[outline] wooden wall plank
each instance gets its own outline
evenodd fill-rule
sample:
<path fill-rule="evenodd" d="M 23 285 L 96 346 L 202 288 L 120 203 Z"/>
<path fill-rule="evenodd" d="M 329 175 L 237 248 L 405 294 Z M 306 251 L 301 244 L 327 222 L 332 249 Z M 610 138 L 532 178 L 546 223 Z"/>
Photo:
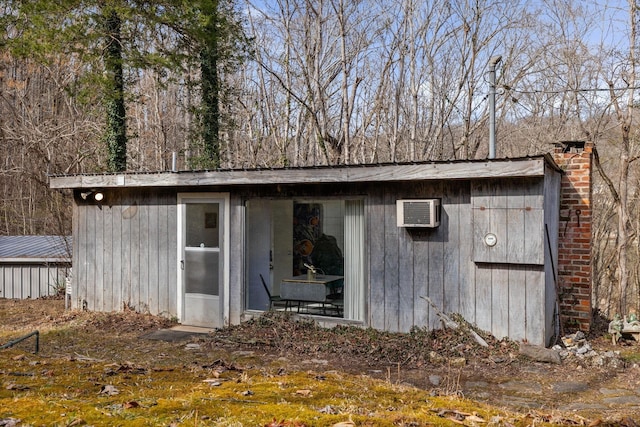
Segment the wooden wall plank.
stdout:
<path fill-rule="evenodd" d="M 461 183 L 460 198 L 458 202 L 458 217 L 459 231 L 458 240 L 459 260 L 460 314 L 468 321 L 473 324 L 476 322 L 476 285 L 474 272 L 475 268 L 473 261 L 473 243 L 470 239 L 474 240 L 473 224 L 471 202 L 471 182 Z"/>
<path fill-rule="evenodd" d="M 449 224 L 442 224 L 438 228 L 428 230 L 428 273 L 429 277 L 428 282 L 428 296 L 436 305 L 440 310 L 444 311 L 444 292 L 445 282 L 450 280 L 444 278 L 445 267 L 444 252 L 444 243 L 446 228 Z M 429 324 L 430 328 L 441 328 L 441 321 L 434 309 L 429 311 Z M 442 182 L 434 185 L 430 191 L 432 195 L 444 194 Z"/>
<path fill-rule="evenodd" d="M 99 303 L 102 297 L 97 295 L 96 280 L 96 264 L 98 260 L 96 258 L 96 213 L 97 207 L 87 204 L 85 205 L 86 221 L 86 232 L 85 236 L 87 237 L 85 241 L 86 261 L 85 267 L 87 272 L 87 291 L 86 293 L 87 309 L 94 311 L 97 311 L 101 309 Z"/>
<path fill-rule="evenodd" d="M 443 242 L 435 239 L 429 242 L 428 248 L 428 264 L 429 268 L 428 291 L 428 296 L 436 305 L 440 310 L 444 309 L 444 267 Z M 435 329 L 441 328 L 441 322 L 434 309 L 429 311 L 429 327 Z"/>
<path fill-rule="evenodd" d="M 526 258 L 525 253 L 525 195 L 522 180 L 513 180 L 513 182 L 506 183 L 502 183 L 501 187 L 506 191 L 507 201 L 507 206 L 506 241 L 506 262 L 517 264 L 524 262 Z"/>
<path fill-rule="evenodd" d="M 544 213 L 542 209 L 537 208 L 533 208 L 530 210 L 525 211 L 525 220 L 522 240 L 526 243 L 522 253 L 524 254 L 522 262 L 526 264 L 535 264 L 544 265 L 545 242 L 544 221 Z"/>
<path fill-rule="evenodd" d="M 491 331 L 492 323 L 492 294 L 492 264 L 476 264 L 475 272 L 476 292 L 476 296 L 475 305 L 476 303 L 475 316 L 476 319 L 475 324 L 482 330 L 487 331 Z"/>
<path fill-rule="evenodd" d="M 136 192 L 135 197 L 139 199 L 138 215 L 132 219 L 131 225 L 136 227 L 138 233 L 136 234 L 137 242 L 135 246 L 137 250 L 137 254 L 131 253 L 138 270 L 132 269 L 132 298 L 130 302 L 132 306 L 141 311 L 150 311 L 149 300 L 149 287 L 152 286 L 151 281 L 152 276 L 158 275 L 157 271 L 152 273 L 153 264 L 150 259 L 155 255 L 151 254 L 158 251 L 157 242 L 153 240 L 156 238 L 154 218 L 152 216 L 153 209 L 152 204 L 157 202 L 156 198 L 151 196 L 147 193 L 140 193 Z M 157 263 L 154 268 L 158 268 Z"/>
<path fill-rule="evenodd" d="M 471 197 L 470 197 L 472 212 L 472 242 L 473 260 L 477 262 L 490 262 L 492 258 L 493 249 L 487 247 L 484 243 L 484 236 L 491 231 L 491 221 L 490 210 L 492 207 L 492 188 L 487 181 L 475 181 L 471 183 Z"/>
<path fill-rule="evenodd" d="M 145 206 L 148 216 L 147 229 L 144 237 L 141 236 L 147 244 L 149 248 L 149 253 L 147 261 L 149 267 L 147 280 L 141 282 L 140 291 L 140 304 L 148 310 L 151 310 L 151 300 L 154 294 L 151 289 L 155 288 L 158 284 L 159 267 L 158 262 L 158 207 L 156 203 L 155 197 L 150 197 L 147 206 Z"/>
<path fill-rule="evenodd" d="M 120 257 L 120 253 L 115 251 L 113 247 L 113 237 L 114 239 L 113 226 L 114 216 L 117 208 L 110 206 L 102 206 L 103 226 L 103 236 L 102 259 L 103 268 L 102 275 L 104 302 L 105 311 L 114 311 L 118 309 L 118 304 L 114 299 L 115 288 L 120 286 L 118 282 L 113 279 L 114 271 L 113 264 L 115 258 Z"/>
<path fill-rule="evenodd" d="M 138 211 L 138 215 L 131 218 L 130 225 L 130 236 L 131 242 L 130 249 L 130 279 L 129 284 L 131 293 L 129 301 L 127 301 L 130 306 L 138 309 L 142 309 L 141 304 L 142 301 L 141 294 L 146 295 L 146 289 L 142 290 L 140 285 L 141 263 L 147 263 L 148 259 L 143 259 L 141 254 L 143 244 L 147 244 L 142 239 L 144 236 L 142 229 L 149 222 L 148 211 L 149 196 L 146 192 L 141 195 L 136 193 L 128 195 L 133 200 L 140 199 Z"/>
<path fill-rule="evenodd" d="M 485 245 L 487 252 L 491 252 L 491 257 L 490 262 L 499 263 L 504 263 L 508 258 L 508 240 L 509 242 L 508 228 L 506 225 L 508 222 L 507 215 L 508 209 L 504 208 L 496 208 L 494 209 L 490 209 L 490 226 L 489 231 L 497 236 L 497 244 L 491 248 Z"/>
<path fill-rule="evenodd" d="M 94 301 L 88 302 L 93 299 L 94 289 L 93 272 L 91 261 L 92 259 L 90 243 L 95 242 L 92 229 L 90 231 L 90 216 L 93 216 L 93 211 L 85 206 L 79 206 L 80 227 L 80 232 L 76 234 L 78 237 L 78 245 L 77 252 L 80 257 L 80 263 L 74 263 L 73 283 L 77 286 L 74 287 L 73 292 L 77 292 L 78 309 L 82 309 L 95 310 L 95 306 Z M 74 247 L 74 255 L 77 249 Z"/>
<path fill-rule="evenodd" d="M 102 218 L 102 212 L 97 207 L 93 206 L 91 209 L 94 214 L 89 218 L 93 221 L 90 225 L 94 232 L 95 243 L 90 251 L 92 259 L 91 258 L 93 275 L 93 299 L 96 311 L 105 311 L 104 306 L 104 298 L 102 282 L 102 261 L 103 255 L 102 243 L 104 239 L 104 230 Z M 91 248 L 91 244 L 87 246 Z"/>
<path fill-rule="evenodd" d="M 123 258 L 123 242 L 122 237 L 123 221 L 123 206 L 121 202 L 121 197 L 117 194 L 117 200 L 112 209 L 111 236 L 111 255 L 112 299 L 112 307 L 116 310 L 123 308 L 123 277 L 122 272 Z"/>
<path fill-rule="evenodd" d="M 161 279 L 162 262 L 166 256 L 166 242 L 164 242 L 166 235 L 166 230 L 161 226 L 162 222 L 164 206 L 162 204 L 162 194 L 155 193 L 151 195 L 150 216 L 155 218 L 148 223 L 150 234 L 148 237 L 149 267 L 149 275 L 146 282 L 141 274 L 141 283 L 146 284 L 147 292 L 147 298 L 144 300 L 150 312 L 158 313 L 158 296 Z M 157 249 L 153 250 L 154 244 Z"/>
<path fill-rule="evenodd" d="M 86 271 L 85 264 L 85 252 L 83 243 L 86 238 L 86 233 L 83 226 L 85 215 L 83 214 L 85 211 L 80 209 L 74 198 L 72 208 L 72 232 L 73 236 L 72 247 L 72 261 L 71 292 L 70 303 L 72 309 L 82 309 L 80 300 L 86 295 L 86 280 L 84 280 Z"/>
<path fill-rule="evenodd" d="M 244 244 L 245 235 L 243 231 L 246 218 L 246 210 L 242 198 L 232 195 L 230 199 L 229 213 L 230 215 L 229 221 L 230 225 L 229 236 L 230 234 L 229 254 L 227 254 L 229 261 L 229 280 L 230 286 L 229 293 L 229 319 L 224 319 L 232 324 L 239 323 L 245 306 L 244 302 L 245 286 L 234 286 L 233 283 L 246 283 L 243 259 L 245 255 Z"/>
<path fill-rule="evenodd" d="M 165 309 L 170 316 L 177 316 L 177 277 L 178 271 L 177 246 L 177 230 L 178 226 L 177 219 L 177 197 L 176 193 L 169 193 L 167 206 L 168 210 L 167 221 L 168 247 L 167 277 L 169 285 L 168 288 L 168 296 Z M 236 283 L 243 283 L 239 279 Z M 242 255 L 242 251 L 237 253 Z M 244 259 L 241 255 L 240 259 Z"/>
<path fill-rule="evenodd" d="M 543 209 L 545 202 L 545 189 L 546 181 L 545 183 L 546 176 L 545 179 L 523 179 L 524 207 L 528 207 L 534 209 Z M 558 171 L 553 171 L 554 176 L 559 176 Z M 548 196 L 553 200 L 553 193 Z"/>
<path fill-rule="evenodd" d="M 557 293 L 558 255 L 560 204 L 561 174 L 554 170 L 547 169 L 544 185 L 544 224 L 545 242 L 544 246 L 545 272 L 546 304 L 545 312 L 546 322 L 546 341 L 550 340 L 556 329 L 555 325 L 559 323 L 557 319 L 556 301 Z"/>
<path fill-rule="evenodd" d="M 384 296 L 384 304 L 385 308 L 384 313 L 385 318 L 384 325 L 385 330 L 393 332 L 399 331 L 399 313 L 400 309 L 399 290 L 399 255 L 398 230 L 395 213 L 395 205 L 396 195 L 391 192 L 386 192 L 384 199 L 384 252 L 382 257 L 379 262 L 384 263 L 384 281 L 383 285 L 385 289 Z"/>
<path fill-rule="evenodd" d="M 511 265 L 509 269 L 509 294 L 508 309 L 509 321 L 508 334 L 511 339 L 519 341 L 526 338 L 526 298 L 526 274 L 525 276 L 526 267 L 519 265 Z"/>
<path fill-rule="evenodd" d="M 524 194 L 524 199 L 526 218 L 524 234 L 526 259 L 526 263 L 531 264 L 545 264 L 544 256 L 545 250 L 545 231 L 544 233 L 545 215 L 545 180 L 534 180 L 530 179 L 525 181 Z M 559 216 L 559 209 L 556 211 Z"/>
<path fill-rule="evenodd" d="M 508 336 L 509 330 L 509 268 L 509 264 L 495 264 L 492 269 L 491 311 L 491 331 L 494 336 L 499 339 Z"/>
<path fill-rule="evenodd" d="M 155 314 L 162 312 L 168 303 L 167 292 L 169 285 L 169 264 L 170 260 L 169 249 L 169 209 L 170 199 L 166 193 L 160 195 L 158 203 L 158 267 L 159 271 L 158 282 L 150 291 L 154 297 L 151 306 L 151 312 Z"/>
<path fill-rule="evenodd" d="M 138 287 L 141 282 L 140 271 L 140 252 L 142 249 L 142 242 L 140 242 L 140 220 L 138 194 L 129 194 L 123 199 L 120 211 L 119 230 L 113 230 L 121 233 L 120 246 L 122 250 L 122 255 L 120 258 L 120 264 L 122 271 L 122 283 L 120 291 L 120 299 L 131 307 L 138 308 L 138 300 L 133 295 L 133 289 Z"/>
<path fill-rule="evenodd" d="M 463 246 L 468 246 L 468 242 L 461 241 L 461 229 L 465 226 L 469 228 L 469 223 L 463 225 L 460 221 L 460 216 L 463 209 L 470 210 L 468 206 L 463 206 L 461 203 L 463 186 L 450 183 L 444 187 L 442 200 L 441 213 L 442 220 L 440 225 L 443 235 L 443 270 L 444 303 L 443 307 L 444 313 L 461 313 L 461 308 L 460 293 L 462 285 L 460 272 L 462 267 L 460 257 L 461 250 Z"/>
<path fill-rule="evenodd" d="M 369 324 L 372 328 L 381 329 L 385 327 L 385 248 L 385 208 L 382 197 L 379 193 L 372 193 L 367 200 L 366 207 L 366 215 L 368 220 L 366 225 L 369 238 L 368 252 L 369 280 L 368 306 Z"/>
<path fill-rule="evenodd" d="M 526 293 L 525 297 L 526 301 L 526 312 L 525 316 L 526 320 L 526 339 L 531 343 L 537 345 L 544 345 L 545 321 L 544 315 L 545 299 L 544 273 L 539 266 L 528 266 L 525 270 L 525 275 Z"/>
<path fill-rule="evenodd" d="M 398 329 L 405 332 L 409 331 L 414 324 L 414 312 L 417 301 L 415 298 L 414 279 L 414 248 L 413 241 L 407 229 L 396 227 L 398 234 L 398 247 L 399 251 L 398 264 L 398 274 L 399 318 Z"/>
<path fill-rule="evenodd" d="M 412 236 L 413 240 L 413 245 L 414 295 L 414 320 L 416 326 L 428 328 L 431 311 L 431 306 L 422 298 L 429 295 L 429 264 L 428 260 L 429 252 L 429 243 L 424 237 L 426 232 L 415 232 Z"/>

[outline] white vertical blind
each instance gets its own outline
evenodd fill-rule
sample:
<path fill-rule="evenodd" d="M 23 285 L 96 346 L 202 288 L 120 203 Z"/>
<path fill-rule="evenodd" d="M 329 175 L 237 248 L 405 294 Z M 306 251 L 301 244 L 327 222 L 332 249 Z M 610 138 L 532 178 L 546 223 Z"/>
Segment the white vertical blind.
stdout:
<path fill-rule="evenodd" d="M 364 204 L 362 200 L 345 200 L 345 251 L 344 255 L 345 259 L 344 284 L 345 300 L 344 315 L 346 319 L 355 320 L 364 320 L 364 298 L 365 294 L 364 289 Z"/>

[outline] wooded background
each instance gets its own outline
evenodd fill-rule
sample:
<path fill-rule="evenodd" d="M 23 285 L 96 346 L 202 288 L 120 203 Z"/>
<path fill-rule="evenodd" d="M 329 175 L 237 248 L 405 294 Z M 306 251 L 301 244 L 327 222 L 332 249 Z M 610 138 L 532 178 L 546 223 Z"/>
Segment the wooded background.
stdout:
<path fill-rule="evenodd" d="M 550 152 L 558 141 L 583 140 L 594 142 L 594 305 L 606 315 L 640 309 L 639 214 L 637 207 L 640 174 L 636 165 L 640 155 L 637 120 L 638 32 L 639 9 L 635 1 L 553 0 L 526 2 L 471 0 L 254 0 L 142 1 L 115 0 L 39 2 L 0 0 L 0 101 L 0 138 L 5 159 L 0 166 L 0 235 L 71 233 L 70 195 L 48 190 L 49 174 L 99 173 L 113 169 L 109 144 L 114 117 L 125 125 L 126 171 L 170 170 L 173 151 L 178 154 L 178 169 L 268 167 L 485 158 L 488 152 L 489 96 L 488 65 L 491 56 L 503 56 L 497 68 L 497 157 L 516 157 Z M 122 112 L 113 115 L 114 83 L 121 69 Z"/>

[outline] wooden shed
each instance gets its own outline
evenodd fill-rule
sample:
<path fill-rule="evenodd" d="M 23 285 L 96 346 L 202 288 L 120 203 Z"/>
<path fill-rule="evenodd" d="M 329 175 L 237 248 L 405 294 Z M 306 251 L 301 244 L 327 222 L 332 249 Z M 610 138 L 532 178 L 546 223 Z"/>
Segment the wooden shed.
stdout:
<path fill-rule="evenodd" d="M 263 282 L 271 293 L 287 298 L 286 309 L 305 312 L 324 324 L 347 323 L 391 331 L 408 331 L 413 327 L 440 328 L 435 310 L 421 297 L 428 296 L 443 312 L 457 313 L 493 335 L 547 345 L 554 334 L 557 303 L 556 282 L 561 181 L 562 173 L 550 155 L 525 158 L 323 167 L 52 176 L 51 188 L 74 190 L 73 227 L 73 307 L 110 312 L 128 307 L 147 312 L 177 317 L 182 324 L 216 327 L 238 323 L 272 307 Z"/>
<path fill-rule="evenodd" d="M 22 299 L 49 296 L 64 290 L 65 280 L 71 272 L 71 255 L 72 239 L 68 236 L 0 236 L 0 298 Z"/>

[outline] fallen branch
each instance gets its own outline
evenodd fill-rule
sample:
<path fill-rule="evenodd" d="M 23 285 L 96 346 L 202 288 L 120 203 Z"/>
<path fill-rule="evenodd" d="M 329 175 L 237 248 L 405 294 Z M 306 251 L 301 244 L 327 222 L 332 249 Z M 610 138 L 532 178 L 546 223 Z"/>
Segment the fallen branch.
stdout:
<path fill-rule="evenodd" d="M 436 313 L 443 323 L 445 327 L 453 329 L 458 329 L 460 325 L 440 310 L 430 298 L 425 296 L 419 296 L 428 302 L 432 306 Z M 488 343 L 470 327 L 468 330 L 478 344 L 484 347 L 489 347 Z"/>

